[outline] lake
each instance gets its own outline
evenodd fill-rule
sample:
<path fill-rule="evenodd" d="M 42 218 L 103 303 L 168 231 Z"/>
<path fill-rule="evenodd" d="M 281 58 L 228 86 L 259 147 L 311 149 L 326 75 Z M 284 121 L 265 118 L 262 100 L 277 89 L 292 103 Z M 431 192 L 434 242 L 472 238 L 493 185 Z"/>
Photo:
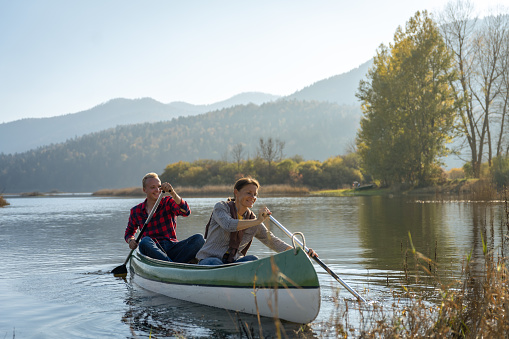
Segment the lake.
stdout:
<path fill-rule="evenodd" d="M 124 262 L 129 252 L 123 236 L 130 208 L 143 200 L 139 198 L 94 197 L 88 194 L 35 197 L 5 196 L 10 205 L 0 209 L 0 273 L 0 338 L 159 338 L 182 337 L 205 338 L 211 337 L 236 338 L 249 327 L 257 337 L 260 331 L 256 317 L 167 298 L 144 290 L 124 279 L 113 277 L 109 272 Z M 467 255 L 471 252 L 475 259 L 482 256 L 481 232 L 492 248 L 497 249 L 506 229 L 504 202 L 485 203 L 459 199 L 438 200 L 422 197 L 358 197 L 274 197 L 257 199 L 255 212 L 262 203 L 268 206 L 277 220 L 292 232 L 304 232 L 307 246 L 316 250 L 323 262 L 368 301 L 391 306 L 404 281 L 403 263 L 410 247 L 410 234 L 414 248 L 438 263 L 436 273 L 441 280 L 457 278 Z M 317 319 L 306 327 L 285 322 L 284 329 L 289 336 L 297 332 L 307 337 L 335 337 L 331 321 L 334 317 L 338 302 L 350 304 L 352 308 L 358 307 L 354 297 L 318 265 L 314 263 L 321 285 L 321 309 Z M 178 218 L 177 235 L 181 240 L 195 233 L 202 233 L 218 198 L 187 198 L 193 213 L 189 218 Z M 264 257 L 270 255 L 271 251 L 255 239 L 248 253 Z M 262 319 L 262 334 L 267 337 L 274 336 L 275 328 L 271 319 Z M 268 225 L 277 236 L 291 242 L 275 225 Z M 429 288 L 423 281 L 422 289 Z"/>

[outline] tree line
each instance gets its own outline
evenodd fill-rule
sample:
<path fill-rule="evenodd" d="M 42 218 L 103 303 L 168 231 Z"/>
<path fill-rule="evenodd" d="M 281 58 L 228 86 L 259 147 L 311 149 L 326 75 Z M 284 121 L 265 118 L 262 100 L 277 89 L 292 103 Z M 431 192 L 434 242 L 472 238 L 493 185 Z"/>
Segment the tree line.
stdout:
<path fill-rule="evenodd" d="M 241 144 L 237 144 L 232 150 L 234 161 L 214 160 L 197 160 L 192 162 L 180 161 L 167 165 L 160 177 L 162 181 L 168 181 L 183 186 L 200 187 L 208 185 L 232 185 L 235 180 L 242 177 L 250 176 L 259 180 L 262 185 L 275 184 L 285 184 L 293 186 L 303 186 L 316 189 L 351 187 L 354 181 L 363 182 L 371 179 L 365 177 L 361 172 L 359 155 L 355 153 L 333 156 L 322 162 L 315 160 L 305 160 L 300 156 L 295 156 L 288 158 L 284 157 L 284 142 L 270 137 L 266 139 L 260 137 L 256 157 L 244 159 Z"/>

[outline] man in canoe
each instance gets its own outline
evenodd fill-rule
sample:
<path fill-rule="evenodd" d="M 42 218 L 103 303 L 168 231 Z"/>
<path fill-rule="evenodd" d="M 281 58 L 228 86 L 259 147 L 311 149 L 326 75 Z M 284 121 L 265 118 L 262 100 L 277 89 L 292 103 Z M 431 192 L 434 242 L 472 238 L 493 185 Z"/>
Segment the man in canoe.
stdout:
<path fill-rule="evenodd" d="M 141 253 L 150 257 L 161 260 L 186 263 L 191 262 L 195 259 L 196 254 L 204 243 L 204 237 L 200 234 L 196 234 L 182 241 L 178 241 L 176 236 L 177 216 L 188 217 L 191 212 L 189 205 L 175 191 L 170 183 L 162 183 L 156 173 L 147 173 L 142 180 L 142 186 L 146 196 L 145 201 L 135 206 L 131 209 L 128 224 L 125 231 L 125 240 L 129 245 L 130 249 L 134 249 L 138 246 Z M 139 244 L 136 241 L 135 236 L 136 230 L 144 224 L 150 212 L 158 200 L 162 190 L 170 195 L 162 198 L 151 219 L 146 226 L 143 236 Z"/>
<path fill-rule="evenodd" d="M 251 261 L 259 259 L 254 255 L 246 255 L 246 254 L 254 236 L 268 247 L 277 252 L 281 252 L 292 248 L 291 246 L 271 233 L 262 222 L 268 219 L 271 213 L 267 207 L 260 208 L 258 217 L 250 210 L 256 202 L 260 185 L 257 180 L 250 178 L 241 178 L 234 185 L 234 198 L 229 198 L 227 202 L 221 201 L 215 204 L 214 209 L 205 232 L 206 242 L 196 256 L 200 265 L 220 265 L 226 263 Z M 311 248 L 309 255 L 317 255 Z"/>

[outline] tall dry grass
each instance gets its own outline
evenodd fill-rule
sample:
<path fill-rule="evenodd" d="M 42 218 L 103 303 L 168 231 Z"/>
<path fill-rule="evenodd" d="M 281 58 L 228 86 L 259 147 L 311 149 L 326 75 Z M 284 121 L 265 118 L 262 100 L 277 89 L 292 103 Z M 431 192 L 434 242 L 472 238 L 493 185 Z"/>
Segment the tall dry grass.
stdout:
<path fill-rule="evenodd" d="M 0 207 L 3 207 L 9 205 L 11 204 L 7 202 L 4 198 L 4 197 L 0 195 Z"/>
<path fill-rule="evenodd" d="M 506 218 L 504 222 L 505 230 L 499 246 L 495 247 L 493 224 L 481 224 L 481 236 L 482 256 L 474 260 L 471 254 L 466 256 L 461 275 L 451 282 L 442 283 L 436 274 L 436 260 L 432 260 L 416 250 L 412 245 L 405 256 L 404 265 L 406 280 L 402 284 L 403 291 L 398 294 L 394 293 L 394 299 L 391 305 L 372 303 L 353 308 L 350 302 L 336 298 L 336 307 L 333 318 L 327 325 L 334 329 L 336 337 L 345 338 L 509 338 L 509 273 L 507 265 L 507 258 L 504 252 L 509 236 L 509 211 L 507 197 L 505 203 Z M 412 288 L 421 279 L 427 279 L 430 287 L 427 291 Z M 477 193 L 479 198 L 485 199 L 495 194 L 485 187 Z M 410 278 L 406 272 L 411 269 L 418 273 Z"/>
<path fill-rule="evenodd" d="M 233 196 L 233 186 L 227 185 L 208 185 L 201 187 L 175 187 L 175 191 L 182 197 L 228 197 Z M 309 189 L 305 187 L 296 187 L 289 185 L 268 185 L 260 187 L 259 194 L 261 196 L 275 196 L 282 195 L 286 196 L 297 195 L 305 195 L 309 194 Z M 143 196 L 145 195 L 141 187 L 132 187 L 131 188 L 115 189 L 104 189 L 94 192 L 93 195 L 98 196 Z"/>

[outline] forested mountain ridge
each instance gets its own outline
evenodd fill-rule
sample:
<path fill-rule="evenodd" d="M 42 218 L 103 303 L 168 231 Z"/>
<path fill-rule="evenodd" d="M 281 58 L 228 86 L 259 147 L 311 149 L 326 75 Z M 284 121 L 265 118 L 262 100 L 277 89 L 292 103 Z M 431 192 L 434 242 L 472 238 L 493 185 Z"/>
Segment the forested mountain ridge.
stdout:
<path fill-rule="evenodd" d="M 200 114 L 210 111 L 245 103 L 251 103 L 260 104 L 278 99 L 278 96 L 261 93 L 242 93 L 224 101 L 209 105 L 193 105 L 182 102 L 173 102 L 169 104 L 164 104 L 150 98 L 132 99 L 114 99 L 85 111 L 48 118 L 31 118 L 0 124 L 0 153 L 19 153 L 39 147 L 65 141 L 72 138 L 122 125 L 171 120 L 180 116 L 186 116 Z"/>
<path fill-rule="evenodd" d="M 285 142 L 284 156 L 302 155 L 305 159 L 324 160 L 331 156 L 343 154 L 345 146 L 353 142 L 359 123 L 360 109 L 358 105 L 343 106 L 333 103 L 290 100 L 279 100 L 261 105 L 240 105 L 199 115 L 175 118 L 169 121 L 121 126 L 71 139 L 64 143 L 55 144 L 18 154 L 0 154 L 0 191 L 12 193 L 39 191 L 91 192 L 104 188 L 120 188 L 140 185 L 140 178 L 150 170 L 161 174 L 166 165 L 178 161 L 193 161 L 199 159 L 218 159 L 231 157 L 231 148 L 239 143 L 243 144 L 247 157 L 254 158 L 259 139 L 271 137 Z"/>
<path fill-rule="evenodd" d="M 194 105 L 183 102 L 162 103 L 150 98 L 134 99 L 114 99 L 85 111 L 49 118 L 31 118 L 0 124 L 0 154 L 20 153 L 43 146 L 61 142 L 90 133 L 96 132 L 121 125 L 170 120 L 177 117 L 195 115 L 240 105 L 245 105 L 252 103 L 258 105 L 280 99 L 285 100 L 292 99 L 314 101 L 323 101 L 347 105 L 358 104 L 355 95 L 360 79 L 364 77 L 372 59 L 359 67 L 348 72 L 319 81 L 287 97 L 281 98 L 275 95 L 260 93 L 242 93 L 224 101 L 208 105 Z"/>
<path fill-rule="evenodd" d="M 348 72 L 319 81 L 296 92 L 284 99 L 313 100 L 331 102 L 348 105 L 354 105 L 359 104 L 359 102 L 355 95 L 357 91 L 360 80 L 364 78 L 373 63 L 373 59 Z"/>

